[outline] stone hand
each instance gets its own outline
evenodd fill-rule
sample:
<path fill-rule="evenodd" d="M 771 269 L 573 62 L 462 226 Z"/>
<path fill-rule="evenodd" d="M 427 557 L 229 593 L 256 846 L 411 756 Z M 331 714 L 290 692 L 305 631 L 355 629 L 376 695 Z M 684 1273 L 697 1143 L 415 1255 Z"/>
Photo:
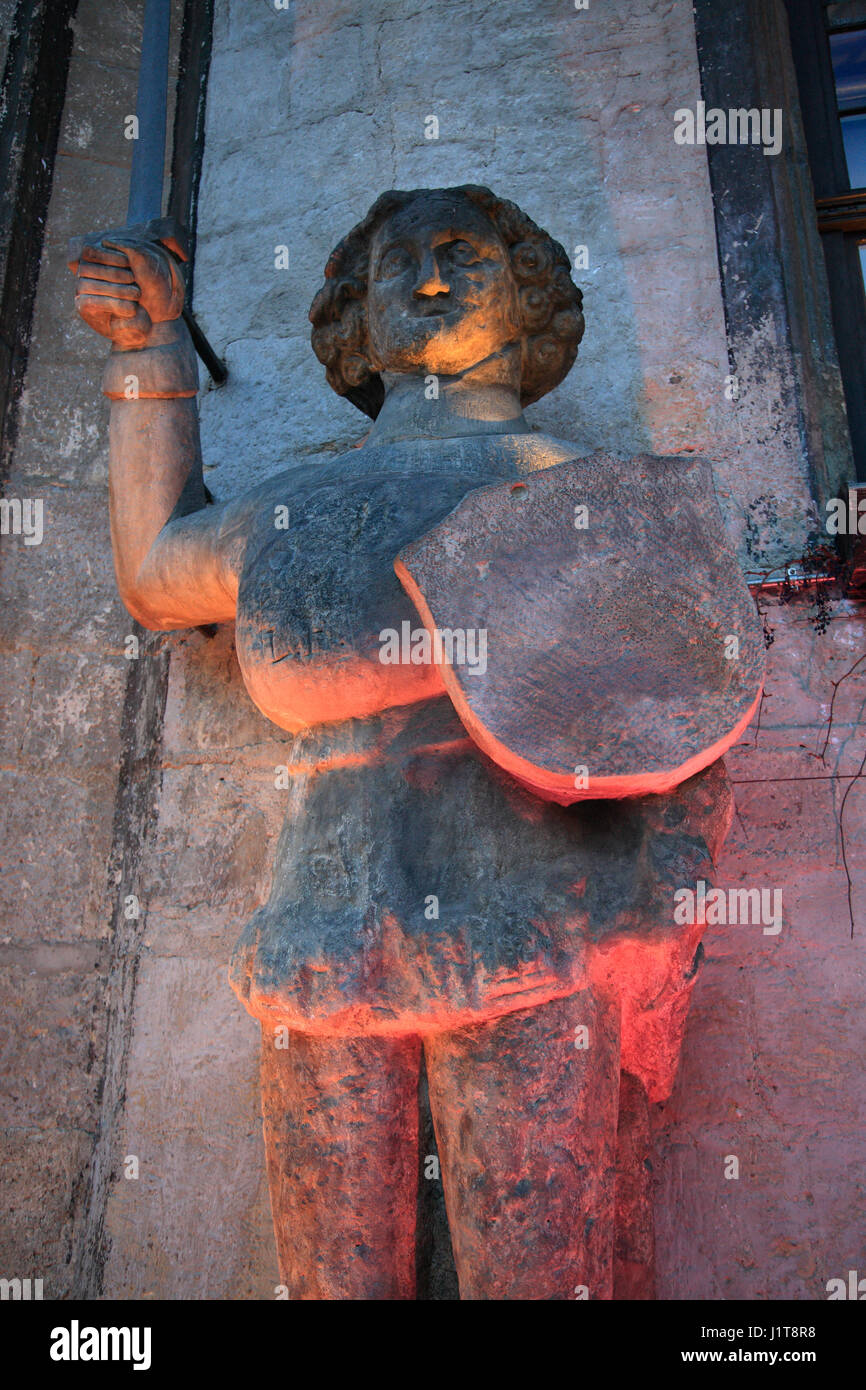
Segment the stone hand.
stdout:
<path fill-rule="evenodd" d="M 147 227 L 134 227 L 83 238 L 71 246 L 69 267 L 76 276 L 75 306 L 80 316 L 96 331 L 109 339 L 121 350 L 148 346 L 154 325 L 176 319 L 181 315 L 184 301 L 184 284 L 178 259 L 162 242 L 147 234 Z"/>

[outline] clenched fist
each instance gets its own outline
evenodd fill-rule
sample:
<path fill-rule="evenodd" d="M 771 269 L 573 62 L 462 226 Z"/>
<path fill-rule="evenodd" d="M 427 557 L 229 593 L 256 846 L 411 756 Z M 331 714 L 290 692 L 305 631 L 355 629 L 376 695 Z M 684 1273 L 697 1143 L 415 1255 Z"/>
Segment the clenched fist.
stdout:
<path fill-rule="evenodd" d="M 120 349 L 140 348 L 148 345 L 153 325 L 178 318 L 183 311 L 184 285 L 180 263 L 187 258 L 178 237 L 165 233 L 166 223 L 160 222 L 126 228 L 75 240 L 70 246 L 69 268 L 76 276 L 75 306 L 84 321 Z"/>

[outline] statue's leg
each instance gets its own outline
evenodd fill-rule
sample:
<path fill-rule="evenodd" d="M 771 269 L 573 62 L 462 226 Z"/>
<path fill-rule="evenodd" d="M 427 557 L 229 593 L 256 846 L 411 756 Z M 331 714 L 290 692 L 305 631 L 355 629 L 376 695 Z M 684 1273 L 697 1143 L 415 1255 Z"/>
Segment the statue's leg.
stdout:
<path fill-rule="evenodd" d="M 451 1237 L 462 1299 L 608 1299 L 612 1297 L 616 1151 L 619 1078 L 618 1011 L 587 991 L 477 1027 L 425 1040 L 432 1115 L 436 1130 Z"/>
<path fill-rule="evenodd" d="M 624 1071 L 620 1078 L 620 1098 L 617 1143 L 616 1207 L 614 1261 L 614 1298 L 621 1301 L 652 1300 L 655 1296 L 654 1258 L 655 1254 L 651 1157 L 652 1143 L 648 1098 L 642 1080 Z"/>
<path fill-rule="evenodd" d="M 265 1028 L 262 1042 L 262 1105 L 269 1183 L 281 1278 L 290 1299 L 413 1299 L 415 1295 L 415 1235 L 418 1167 L 418 1085 L 421 1041 L 410 1039 L 320 1037 L 289 1032 L 287 1048 L 276 1047 L 274 1031 Z"/>

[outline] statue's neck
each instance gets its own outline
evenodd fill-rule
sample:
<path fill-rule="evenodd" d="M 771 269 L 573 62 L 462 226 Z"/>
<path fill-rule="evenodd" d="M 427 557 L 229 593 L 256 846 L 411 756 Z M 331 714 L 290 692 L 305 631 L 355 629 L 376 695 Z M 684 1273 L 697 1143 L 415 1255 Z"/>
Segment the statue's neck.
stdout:
<path fill-rule="evenodd" d="M 458 376 L 415 375 L 382 373 L 386 394 L 382 408 L 366 440 L 365 445 L 377 445 L 408 438 L 444 438 L 486 434 L 529 433 L 529 427 L 522 414 L 516 372 L 512 364 L 504 356 L 486 360 Z"/>

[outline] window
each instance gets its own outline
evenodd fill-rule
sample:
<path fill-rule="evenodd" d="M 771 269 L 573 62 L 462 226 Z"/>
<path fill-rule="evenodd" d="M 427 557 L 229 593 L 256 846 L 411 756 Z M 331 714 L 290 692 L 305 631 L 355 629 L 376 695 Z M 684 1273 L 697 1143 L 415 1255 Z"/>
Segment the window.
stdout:
<path fill-rule="evenodd" d="M 837 104 L 841 125 L 850 185 L 852 189 L 866 189 L 866 25 L 853 29 L 833 32 L 829 34 L 830 52 L 835 84 Z"/>
<path fill-rule="evenodd" d="M 799 96 L 829 286 L 834 329 L 845 396 L 857 478 L 866 482 L 866 0 L 835 3 L 824 0 L 786 0 Z"/>

